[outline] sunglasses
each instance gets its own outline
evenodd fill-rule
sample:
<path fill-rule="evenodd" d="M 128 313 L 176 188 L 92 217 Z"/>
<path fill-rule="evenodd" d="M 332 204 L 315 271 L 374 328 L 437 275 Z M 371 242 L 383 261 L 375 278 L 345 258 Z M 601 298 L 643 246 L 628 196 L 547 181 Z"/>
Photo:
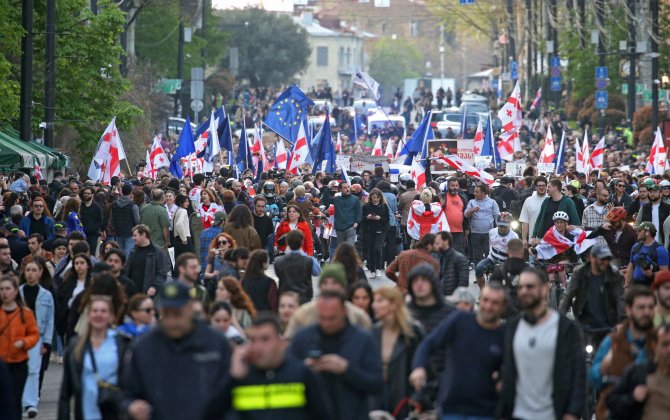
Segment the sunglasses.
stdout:
<path fill-rule="evenodd" d="M 622 184 L 618 184 L 617 187 L 623 187 L 626 185 Z"/>
<path fill-rule="evenodd" d="M 156 310 L 152 307 L 153 308 L 139 308 L 138 311 L 141 311 L 147 313 L 147 314 L 152 313 Z"/>
<path fill-rule="evenodd" d="M 538 285 L 534 284 L 530 284 L 524 285 L 520 284 L 516 287 L 521 290 L 523 289 L 527 289 L 531 290 L 537 288 Z"/>
<path fill-rule="evenodd" d="M 43 207 L 45 206 L 36 204 L 32 206 L 35 208 L 45 208 Z"/>
<path fill-rule="evenodd" d="M 221 240 L 217 242 L 219 243 L 217 244 L 221 245 L 225 245 L 229 243 L 227 240 Z"/>

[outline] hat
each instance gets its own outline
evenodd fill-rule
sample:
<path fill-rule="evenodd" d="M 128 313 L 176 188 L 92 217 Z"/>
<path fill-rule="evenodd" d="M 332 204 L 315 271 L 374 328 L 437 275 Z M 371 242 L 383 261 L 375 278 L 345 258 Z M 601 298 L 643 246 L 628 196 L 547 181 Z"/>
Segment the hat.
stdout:
<path fill-rule="evenodd" d="M 613 255 L 607 245 L 597 244 L 591 248 L 591 250 L 590 254 L 595 257 L 599 259 L 613 258 Z"/>
<path fill-rule="evenodd" d="M 654 233 L 654 235 L 657 231 L 657 230 L 656 226 L 651 222 L 643 222 L 638 225 L 634 228 L 639 231 L 643 229 Z"/>
<path fill-rule="evenodd" d="M 187 286 L 179 282 L 172 281 L 165 284 L 161 289 L 159 293 L 159 306 L 163 308 L 182 308 L 190 301 L 189 289 Z"/>
<path fill-rule="evenodd" d="M 339 263 L 332 263 L 324 265 L 321 274 L 319 278 L 319 287 L 325 279 L 329 278 L 333 279 L 340 284 L 346 289 L 348 287 L 348 283 L 345 271 L 343 265 Z"/>
<path fill-rule="evenodd" d="M 463 286 L 460 286 L 455 289 L 453 293 L 446 298 L 447 302 L 454 304 L 460 303 L 461 302 L 465 302 L 474 305 L 475 303 L 475 299 L 474 295 L 470 292 L 468 288 Z"/>
<path fill-rule="evenodd" d="M 569 182 L 568 185 L 571 185 L 578 189 L 582 188 L 581 187 L 581 183 L 577 180 L 573 180 Z"/>
<path fill-rule="evenodd" d="M 652 286 L 653 290 L 655 290 L 663 284 L 666 283 L 670 283 L 670 271 L 666 270 L 661 270 L 657 272 L 656 272 L 654 276 L 654 280 Z"/>
<path fill-rule="evenodd" d="M 87 186 L 95 186 L 95 181 L 91 180 L 86 180 L 88 181 L 85 181 L 84 185 Z"/>
<path fill-rule="evenodd" d="M 17 225 L 15 223 L 11 222 L 4 224 L 3 228 L 13 233 L 17 233 L 19 229 Z"/>
<path fill-rule="evenodd" d="M 141 181 L 137 179 L 133 179 L 132 181 L 131 179 L 131 184 L 134 186 L 142 186 L 142 182 Z"/>
<path fill-rule="evenodd" d="M 67 225 L 65 223 L 61 222 L 56 222 L 54 225 L 54 229 L 57 230 L 63 230 L 67 229 Z"/>
<path fill-rule="evenodd" d="M 217 211 L 216 213 L 215 211 L 214 218 L 212 224 L 214 226 L 218 226 L 221 222 L 225 221 L 226 217 L 226 216 L 225 212 L 221 211 Z"/>
<path fill-rule="evenodd" d="M 650 190 L 660 190 L 660 186 L 654 183 L 655 184 L 647 184 L 647 189 Z"/>

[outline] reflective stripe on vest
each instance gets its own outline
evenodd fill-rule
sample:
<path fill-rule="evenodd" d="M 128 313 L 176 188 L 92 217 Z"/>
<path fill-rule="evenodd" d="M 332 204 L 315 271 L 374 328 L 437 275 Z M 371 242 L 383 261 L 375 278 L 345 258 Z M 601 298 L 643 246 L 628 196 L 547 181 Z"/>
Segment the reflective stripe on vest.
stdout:
<path fill-rule="evenodd" d="M 254 385 L 240 386 L 235 387 L 232 392 L 233 396 L 233 407 L 237 410 L 243 411 L 271 409 L 280 409 L 304 407 L 306 404 L 305 385 L 302 383 L 284 383 L 282 384 Z"/>

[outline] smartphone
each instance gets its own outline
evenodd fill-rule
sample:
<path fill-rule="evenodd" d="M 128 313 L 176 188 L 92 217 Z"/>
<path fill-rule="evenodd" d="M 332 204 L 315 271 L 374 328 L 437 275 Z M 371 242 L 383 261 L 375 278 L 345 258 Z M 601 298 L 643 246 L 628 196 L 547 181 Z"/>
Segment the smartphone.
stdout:
<path fill-rule="evenodd" d="M 322 355 L 323 354 L 321 350 L 310 350 L 307 355 L 308 358 L 315 359 L 319 359 Z"/>

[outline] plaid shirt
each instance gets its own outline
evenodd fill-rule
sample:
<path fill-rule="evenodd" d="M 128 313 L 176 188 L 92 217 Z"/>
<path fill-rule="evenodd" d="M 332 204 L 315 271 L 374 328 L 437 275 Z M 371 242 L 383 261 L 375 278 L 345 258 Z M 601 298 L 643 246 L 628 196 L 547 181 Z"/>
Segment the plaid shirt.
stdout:
<path fill-rule="evenodd" d="M 586 230 L 593 230 L 603 225 L 604 223 L 604 218 L 606 211 L 604 208 L 602 213 L 598 213 L 598 211 L 595 207 L 595 204 L 592 204 L 584 209 L 582 220 L 583 226 Z M 598 236 L 600 237 L 594 238 L 597 242 L 597 244 L 607 246 L 607 242 L 603 236 Z"/>
<path fill-rule="evenodd" d="M 222 232 L 220 224 L 204 230 L 201 234 L 199 239 L 200 241 L 200 248 L 199 252 L 202 269 L 202 273 L 204 273 L 207 266 L 207 259 L 209 252 L 209 247 L 212 241 L 218 235 Z"/>

